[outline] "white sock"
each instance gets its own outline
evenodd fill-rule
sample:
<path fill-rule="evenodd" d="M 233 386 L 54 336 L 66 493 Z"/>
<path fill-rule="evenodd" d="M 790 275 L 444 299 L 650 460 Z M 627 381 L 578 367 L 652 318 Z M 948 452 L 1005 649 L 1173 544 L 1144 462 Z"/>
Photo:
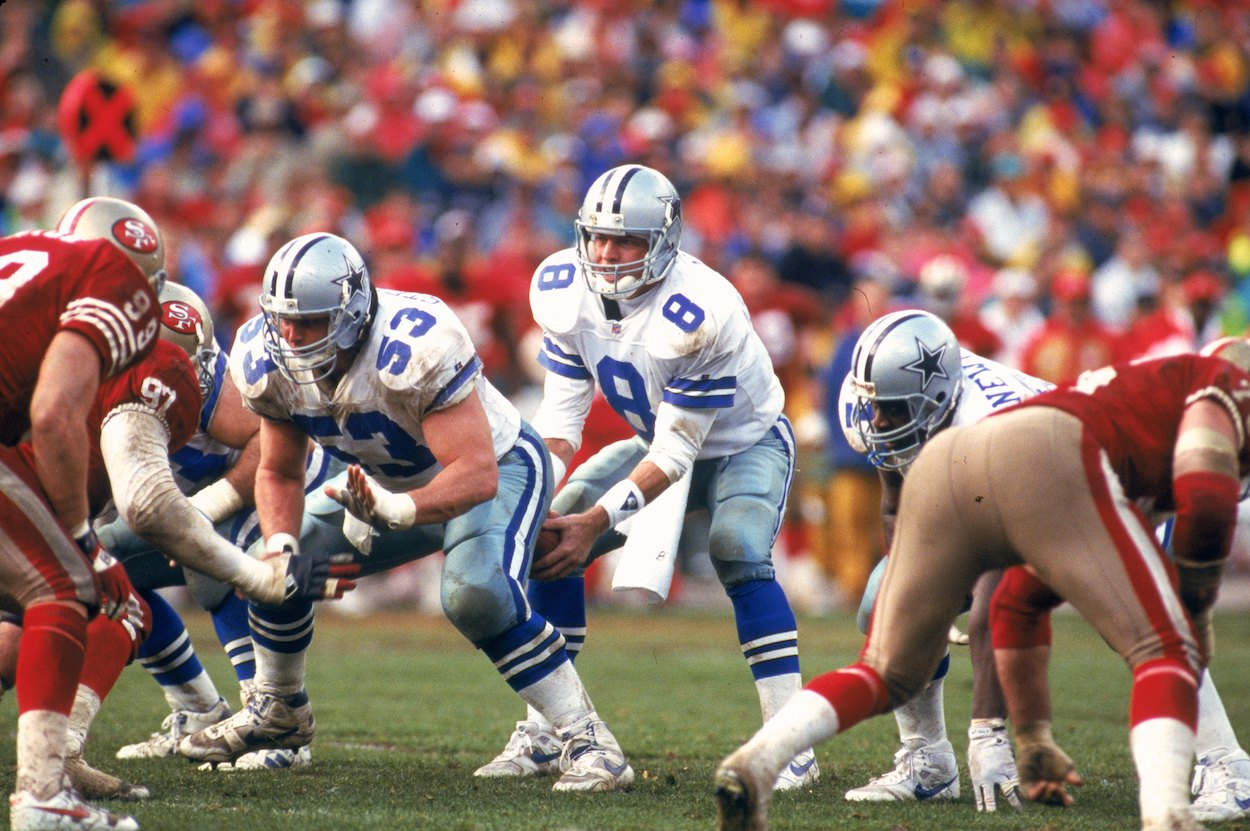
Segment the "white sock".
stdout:
<path fill-rule="evenodd" d="M 72 709 L 68 720 L 66 753 L 70 756 L 81 756 L 90 727 L 101 706 L 101 702 L 97 694 L 87 686 L 79 683 Z"/>
<path fill-rule="evenodd" d="M 1149 819 L 1163 819 L 1169 812 L 1187 812 L 1190 801 L 1189 780 L 1193 762 L 1194 733 L 1182 722 L 1173 718 L 1159 717 L 1140 722 L 1130 731 L 1130 745 L 1139 780 L 1140 807 L 1143 824 Z"/>
<path fill-rule="evenodd" d="M 758 731 L 737 753 L 745 754 L 768 775 L 770 782 L 799 753 L 837 734 L 839 725 L 836 712 L 828 699 L 815 692 L 801 689 L 770 719 Z"/>
<path fill-rule="evenodd" d="M 523 689 L 518 693 L 527 704 L 527 718 L 547 728 L 574 723 L 593 711 L 593 706 L 572 663 L 564 662 L 547 676 Z"/>
<path fill-rule="evenodd" d="M 255 680 L 257 689 L 264 692 L 284 696 L 295 694 L 304 688 L 306 649 L 296 653 L 281 653 L 270 650 L 257 643 L 254 646 L 257 669 Z"/>
<path fill-rule="evenodd" d="M 1198 693 L 1199 711 L 1195 747 L 1197 757 L 1209 762 L 1215 762 L 1232 752 L 1240 748 L 1238 741 L 1224 706 L 1210 674 L 1207 670 L 1203 675 Z"/>
<path fill-rule="evenodd" d="M 221 697 L 207 671 L 202 671 L 194 677 L 183 683 L 161 687 L 171 711 L 186 710 L 196 712 L 205 712 L 215 706 Z"/>
<path fill-rule="evenodd" d="M 938 743 L 947 739 L 947 735 L 944 714 L 944 678 L 931 681 L 919 694 L 905 704 L 895 709 L 894 713 L 902 743 L 909 748 L 913 749 Z"/>
<path fill-rule="evenodd" d="M 47 799 L 61 790 L 63 785 L 68 722 L 68 716 L 54 711 L 44 710 L 31 710 L 18 716 L 16 773 L 15 792 L 27 791 L 39 799 Z"/>
<path fill-rule="evenodd" d="M 788 701 L 797 692 L 802 689 L 802 679 L 799 673 L 789 673 L 760 679 L 755 681 L 763 721 L 768 722 Z"/>

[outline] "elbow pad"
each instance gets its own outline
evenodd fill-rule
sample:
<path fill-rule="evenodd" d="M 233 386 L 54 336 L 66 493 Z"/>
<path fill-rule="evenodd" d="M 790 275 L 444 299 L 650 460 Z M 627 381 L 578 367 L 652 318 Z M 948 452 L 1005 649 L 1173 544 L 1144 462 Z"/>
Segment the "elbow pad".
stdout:
<path fill-rule="evenodd" d="M 1051 645 L 1052 638 L 1050 611 L 1062 603 L 1062 598 L 1032 572 L 1022 567 L 1012 567 L 1007 570 L 995 591 L 990 604 L 990 626 L 993 649 L 1020 649 Z"/>

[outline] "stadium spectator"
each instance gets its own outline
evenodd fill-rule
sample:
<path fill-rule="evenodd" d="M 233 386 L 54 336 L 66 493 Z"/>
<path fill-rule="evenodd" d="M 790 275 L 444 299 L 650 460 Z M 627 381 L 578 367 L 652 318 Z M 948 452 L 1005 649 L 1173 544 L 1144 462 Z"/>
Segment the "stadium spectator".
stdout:
<path fill-rule="evenodd" d="M 1071 383 L 1084 371 L 1112 363 L 1122 354 L 1122 344 L 1119 337 L 1091 315 L 1088 277 L 1079 271 L 1065 270 L 1055 275 L 1050 286 L 1053 308 L 1045 323 L 1022 347 L 1021 368 L 1025 373 L 1055 384 Z"/>
<path fill-rule="evenodd" d="M 998 337 L 1003 346 L 996 356 L 999 362 L 1014 369 L 1021 369 L 1024 344 L 1045 324 L 1045 316 L 1037 303 L 1038 288 L 1035 280 L 1029 272 L 1019 269 L 1001 269 L 995 274 L 991 287 L 991 296 L 977 313 L 981 323 Z"/>

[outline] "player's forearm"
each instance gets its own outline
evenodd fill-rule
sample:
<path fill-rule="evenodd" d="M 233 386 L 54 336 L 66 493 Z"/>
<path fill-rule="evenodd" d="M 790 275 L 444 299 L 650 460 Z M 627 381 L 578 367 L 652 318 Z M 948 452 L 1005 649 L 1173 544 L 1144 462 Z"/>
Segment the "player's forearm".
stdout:
<path fill-rule="evenodd" d="M 1008 716 L 1014 725 L 1052 721 L 1051 704 L 1048 681 L 1049 645 L 1018 649 L 995 649 L 995 657 L 999 679 L 1007 705 Z"/>
<path fill-rule="evenodd" d="M 498 467 L 494 459 L 476 459 L 464 457 L 455 461 L 441 471 L 424 487 L 408 492 L 416 507 L 415 525 L 444 522 L 468 512 L 475 507 L 494 498 L 498 490 Z"/>
<path fill-rule="evenodd" d="M 139 411 L 119 411 L 110 415 L 101 431 L 101 448 L 119 516 L 133 531 L 179 564 L 240 588 L 253 589 L 270 571 L 216 534 L 212 525 L 179 490 L 169 467 L 167 452 L 167 435 L 158 419 L 150 413 Z"/>
<path fill-rule="evenodd" d="M 302 476 L 297 478 L 261 467 L 257 472 L 255 483 L 255 504 L 263 535 L 267 538 L 277 533 L 288 533 L 298 538 L 302 521 L 304 505 L 304 482 Z"/>

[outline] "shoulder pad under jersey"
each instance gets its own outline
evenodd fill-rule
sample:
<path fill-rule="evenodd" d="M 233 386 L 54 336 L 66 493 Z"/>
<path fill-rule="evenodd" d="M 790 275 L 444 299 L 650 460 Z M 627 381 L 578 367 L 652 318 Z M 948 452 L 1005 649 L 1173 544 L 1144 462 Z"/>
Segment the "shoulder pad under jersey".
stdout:
<path fill-rule="evenodd" d="M 263 320 L 263 314 L 258 314 L 239 327 L 228 361 L 228 365 L 231 377 L 244 400 L 250 402 L 263 398 L 278 370 L 264 349 Z"/>
<path fill-rule="evenodd" d="M 581 316 L 589 292 L 576 261 L 576 249 L 568 248 L 551 255 L 538 266 L 531 282 L 530 295 L 531 312 L 534 319 L 543 330 L 557 334 L 565 334 L 572 330 Z"/>

